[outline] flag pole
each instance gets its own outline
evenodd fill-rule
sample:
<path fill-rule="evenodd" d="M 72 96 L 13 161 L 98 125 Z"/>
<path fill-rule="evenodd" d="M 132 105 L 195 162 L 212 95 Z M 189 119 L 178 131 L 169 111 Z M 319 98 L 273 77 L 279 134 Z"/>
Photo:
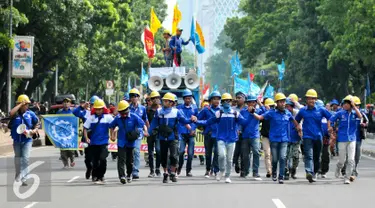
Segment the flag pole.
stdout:
<path fill-rule="evenodd" d="M 140 78 L 141 76 L 140 88 L 141 96 L 142 100 L 144 96 L 143 95 L 143 87 L 142 80 L 143 82 L 142 77 L 143 79 L 142 75 L 143 67 L 143 62 L 141 62 L 141 73 L 139 74 L 141 74 Z"/>

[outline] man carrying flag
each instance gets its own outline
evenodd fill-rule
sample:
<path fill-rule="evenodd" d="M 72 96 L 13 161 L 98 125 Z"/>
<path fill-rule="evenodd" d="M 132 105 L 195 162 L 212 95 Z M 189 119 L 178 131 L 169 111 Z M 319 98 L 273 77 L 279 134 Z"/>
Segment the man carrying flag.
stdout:
<path fill-rule="evenodd" d="M 172 37 L 169 43 L 169 46 L 172 50 L 172 56 L 174 60 L 176 66 L 180 66 L 181 65 L 181 61 L 182 45 L 188 45 L 190 41 L 190 38 L 189 40 L 185 42 L 181 37 L 183 29 L 179 28 L 177 28 L 176 33 L 176 35 Z"/>

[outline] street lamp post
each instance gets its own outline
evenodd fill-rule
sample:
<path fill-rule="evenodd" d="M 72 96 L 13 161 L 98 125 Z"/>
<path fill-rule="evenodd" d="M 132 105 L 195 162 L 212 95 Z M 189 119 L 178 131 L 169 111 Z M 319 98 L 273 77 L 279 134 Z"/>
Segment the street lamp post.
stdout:
<path fill-rule="evenodd" d="M 11 95 L 12 85 L 11 81 L 12 71 L 12 50 L 10 46 L 9 50 L 8 65 L 8 75 L 7 79 L 8 103 L 8 112 L 12 111 L 11 110 L 11 100 L 12 96 Z M 10 4 L 9 25 L 9 34 L 10 40 L 12 37 L 12 14 L 13 0 L 10 0 Z"/>

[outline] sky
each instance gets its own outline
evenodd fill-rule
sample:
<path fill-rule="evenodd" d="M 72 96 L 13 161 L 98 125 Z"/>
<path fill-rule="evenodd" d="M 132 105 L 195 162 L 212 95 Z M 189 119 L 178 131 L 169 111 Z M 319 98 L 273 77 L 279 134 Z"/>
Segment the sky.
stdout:
<path fill-rule="evenodd" d="M 173 29 L 172 28 L 173 15 L 173 11 L 174 5 L 175 5 L 177 0 L 165 0 L 165 2 L 168 6 L 167 14 L 168 14 L 166 18 L 165 19 L 162 24 L 164 28 L 168 29 L 169 30 Z"/>

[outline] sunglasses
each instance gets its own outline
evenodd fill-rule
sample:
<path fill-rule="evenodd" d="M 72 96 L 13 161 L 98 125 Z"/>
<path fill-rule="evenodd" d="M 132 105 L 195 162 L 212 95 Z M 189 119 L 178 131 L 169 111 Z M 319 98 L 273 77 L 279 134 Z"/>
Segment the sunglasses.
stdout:
<path fill-rule="evenodd" d="M 147 102 L 148 102 L 152 101 L 149 99 L 144 100 Z"/>
<path fill-rule="evenodd" d="M 152 98 L 151 99 L 151 100 L 160 99 L 160 97 L 154 97 Z"/>

